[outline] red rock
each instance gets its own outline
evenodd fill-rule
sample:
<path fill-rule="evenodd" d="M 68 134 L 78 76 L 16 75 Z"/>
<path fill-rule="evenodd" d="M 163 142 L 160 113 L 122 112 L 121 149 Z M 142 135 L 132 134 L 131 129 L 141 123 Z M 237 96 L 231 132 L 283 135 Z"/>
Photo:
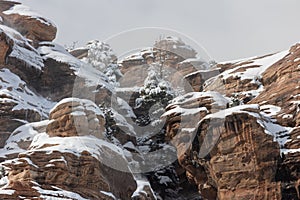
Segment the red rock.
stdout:
<path fill-rule="evenodd" d="M 94 103 L 90 101 L 86 100 L 82 100 L 74 98 L 70 98 L 68 101 L 62 100 L 66 103 L 62 103 L 55 107 L 50 114 L 50 120 L 53 120 L 48 124 L 46 132 L 51 136 L 67 137 L 82 135 L 94 135 L 99 138 L 103 138 L 103 135 L 105 127 L 105 121 L 104 116 Z M 91 109 L 98 110 L 99 113 L 96 113 Z"/>
<path fill-rule="evenodd" d="M 11 51 L 12 43 L 12 41 L 8 39 L 8 38 L 4 32 L 1 32 L 0 35 L 0 66 L 5 64 L 6 62 L 7 57 Z"/>
<path fill-rule="evenodd" d="M 16 4 L 12 6 L 13 3 L 8 1 L 2 1 L 1 4 L 2 12 L 0 12 L 0 15 L 3 19 L 3 24 L 13 28 L 15 29 L 28 39 L 33 41 L 34 44 L 38 44 L 38 42 L 43 41 L 51 41 L 55 39 L 57 30 L 56 26 L 53 23 L 46 19 L 42 17 L 37 15 L 35 16 L 31 16 L 31 11 L 24 15 L 19 13 L 20 12 L 11 12 L 12 9 L 22 7 L 21 9 L 25 10 L 26 11 L 26 13 L 29 8 L 24 6 L 17 3 Z M 4 10 L 4 8 L 6 9 L 8 10 Z"/>

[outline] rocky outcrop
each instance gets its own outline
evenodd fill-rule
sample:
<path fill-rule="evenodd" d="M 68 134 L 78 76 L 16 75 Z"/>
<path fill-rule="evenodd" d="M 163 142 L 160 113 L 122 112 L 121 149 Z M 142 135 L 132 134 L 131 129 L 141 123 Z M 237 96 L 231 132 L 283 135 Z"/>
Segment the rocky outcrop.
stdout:
<path fill-rule="evenodd" d="M 43 63 L 43 59 L 34 47 L 30 45 L 28 40 L 21 35 L 20 33 L 9 27 L 4 25 L 0 25 L 1 43 L 1 52 L 2 63 L 1 68 L 5 67 L 20 77 L 22 80 L 31 85 L 38 85 L 39 76 L 44 65 Z"/>
<path fill-rule="evenodd" d="M 3 24 L 13 28 L 19 32 L 24 36 L 30 40 L 36 45 L 37 45 L 39 41 L 51 41 L 55 39 L 57 30 L 56 26 L 52 22 L 36 13 L 32 12 L 27 6 L 22 5 L 18 3 L 13 3 L 9 1 L 2 1 L 1 4 L 2 12 L 0 12 L 0 15 L 3 19 Z"/>
<path fill-rule="evenodd" d="M 264 82 L 262 81 L 263 77 L 263 73 L 269 68 L 274 65 L 281 62 L 281 60 L 287 56 L 288 51 L 284 51 L 279 53 L 247 59 L 244 59 L 236 61 L 221 63 L 213 67 L 220 70 L 220 74 L 207 80 L 203 85 L 204 91 L 217 91 L 229 97 L 239 99 L 243 103 L 247 103 L 257 96 L 263 89 Z"/>
<path fill-rule="evenodd" d="M 277 119 L 279 123 L 285 126 L 299 126 L 299 123 L 297 123 L 299 120 L 299 107 L 300 95 L 299 97 L 300 89 L 299 85 L 300 73 L 300 67 L 299 69 L 300 61 L 300 44 L 296 44 L 289 50 L 289 54 L 280 61 L 268 68 L 264 73 L 262 77 L 262 81 L 264 85 L 265 91 L 256 98 L 251 102 L 258 103 L 263 102 L 269 104 L 275 105 L 281 107 L 281 111 L 277 115 Z"/>
<path fill-rule="evenodd" d="M 104 115 L 96 105 L 90 101 L 86 101 L 74 98 L 65 99 L 61 102 L 51 111 L 49 119 L 51 120 L 47 127 L 47 133 L 52 137 L 66 137 L 84 135 L 93 135 L 99 138 L 104 138 L 104 128 L 105 122 Z"/>
<path fill-rule="evenodd" d="M 71 191 L 75 192 L 83 197 L 91 199 L 113 199 L 111 194 L 115 194 L 116 197 L 129 200 L 136 187 L 135 182 L 131 175 L 114 170 L 104 165 L 87 152 L 82 152 L 79 157 L 69 153 L 63 153 L 56 151 L 48 155 L 41 151 L 36 151 L 29 155 L 21 155 L 14 164 L 13 162 L 5 165 L 11 169 L 8 176 L 9 182 L 7 188 L 15 191 L 13 195 L 9 198 L 23 196 L 27 198 L 32 198 L 41 196 L 50 198 L 53 197 L 70 197 L 66 191 Z M 111 152 L 107 152 L 110 157 Z M 128 186 L 124 188 L 124 183 Z"/>
<path fill-rule="evenodd" d="M 39 52 L 43 57 L 45 61 L 45 66 L 39 80 L 41 84 L 37 84 L 37 89 L 42 95 L 52 99 L 54 101 L 58 101 L 64 98 L 71 97 L 71 96 L 80 98 L 89 99 L 93 101 L 97 104 L 101 104 L 104 102 L 108 104 L 112 103 L 110 98 L 113 92 L 113 87 L 109 82 L 107 77 L 101 72 L 90 65 L 83 62 L 79 60 L 74 57 L 61 46 L 57 44 L 49 42 L 40 43 Z"/>
<path fill-rule="evenodd" d="M 266 198 L 271 199 L 280 199 L 281 195 L 280 188 L 280 184 L 275 179 L 278 161 L 280 156 L 278 143 L 274 142 L 272 136 L 266 134 L 264 129 L 261 125 L 259 110 L 254 106 L 251 105 L 247 106 L 235 107 L 204 116 L 200 121 L 194 136 L 194 140 L 182 140 L 187 138 L 193 136 L 193 132 L 188 134 L 172 125 L 167 133 L 176 133 L 170 138 L 182 138 L 176 145 L 178 153 L 179 163 L 186 169 L 188 178 L 197 185 L 201 196 L 207 199 L 262 199 Z M 191 141 L 184 151 L 181 151 L 182 147 L 187 144 L 186 141 Z M 192 121 L 189 125 L 195 125 Z M 190 122 L 182 122 L 185 124 Z"/>
<path fill-rule="evenodd" d="M 154 45 L 154 49 L 157 53 L 156 54 L 156 60 L 163 60 L 163 64 L 172 67 L 172 66 L 176 66 L 177 63 L 181 62 L 186 59 L 191 58 L 195 58 L 197 53 L 196 52 L 193 48 L 186 44 L 179 38 L 171 36 L 167 36 L 169 37 L 162 38 L 161 40 L 156 41 Z"/>
<path fill-rule="evenodd" d="M 0 113 L 1 111 L 0 122 L 1 126 L 0 127 L 1 141 L 0 146 L 3 147 L 7 138 L 16 128 L 25 123 L 37 121 L 44 119 L 48 116 L 48 111 L 54 104 L 50 101 L 44 98 L 32 91 L 26 83 L 20 79 L 20 77 L 13 73 L 7 68 L 2 68 L 0 71 Z"/>
<path fill-rule="evenodd" d="M 28 198 L 41 197 L 39 198 L 52 197 L 78 198 L 81 196 L 85 198 L 96 199 L 112 199 L 117 198 L 130 199 L 137 186 L 133 176 L 128 168 L 125 172 L 117 170 L 116 163 L 124 169 L 129 165 L 123 154 L 121 149 L 114 145 L 105 141 L 103 134 L 103 115 L 97 106 L 90 101 L 77 99 L 65 99 L 56 106 L 51 113 L 51 120 L 47 122 L 47 128 L 40 129 L 40 131 L 46 130 L 46 132 L 36 132 L 32 138 L 30 146 L 24 146 L 19 143 L 24 149 L 16 159 L 8 160 L 2 164 L 8 168 L 8 183 L 4 189 L 14 191 L 11 195 L 4 195 L 0 194 L 1 199 L 6 198 L 14 198 L 21 196 Z M 20 132 L 15 134 L 29 134 L 25 129 L 22 133 Z M 92 126 L 85 127 L 87 123 Z M 102 134 L 102 140 L 98 136 Z"/>
<path fill-rule="evenodd" d="M 108 44 L 94 40 L 88 43 L 86 47 L 75 49 L 69 52 L 63 47 L 52 42 L 56 34 L 56 27 L 51 21 L 31 11 L 20 3 L 9 1 L 0 1 L 0 199 L 52 199 L 56 198 L 73 199 L 164 199 L 168 200 L 229 199 L 300 199 L 300 159 L 300 127 L 299 87 L 300 45 L 296 44 L 290 50 L 264 56 L 221 63 L 211 66 L 203 60 L 196 58 L 197 52 L 179 38 L 167 37 L 159 40 L 152 47 L 143 49 L 126 57 L 117 64 L 117 58 Z"/>
<path fill-rule="evenodd" d="M 220 75 L 220 70 L 218 69 L 215 69 L 211 70 L 199 70 L 188 74 L 184 76 L 184 78 L 187 82 L 186 91 L 189 91 L 189 88 L 192 88 L 193 91 L 198 92 L 203 92 L 204 85 L 205 81 L 209 80 L 209 79 L 218 75 L 219 73 Z"/>
<path fill-rule="evenodd" d="M 169 106 L 170 110 L 166 113 L 174 112 L 173 117 L 171 115 L 167 121 L 167 136 L 173 139 L 182 138 L 183 142 L 175 143 L 178 152 L 186 152 L 178 155 L 180 164 L 186 169 L 188 178 L 197 185 L 201 196 L 210 199 L 259 199 L 263 198 L 272 199 L 299 199 L 299 176 L 296 169 L 299 161 L 299 126 L 298 122 L 299 112 L 298 99 L 300 91 L 298 87 L 299 71 L 299 45 L 297 44 L 287 51 L 247 60 L 236 61 L 230 64 L 226 63 L 217 65 L 215 70 L 219 70 L 220 74 L 215 75 L 202 82 L 199 77 L 189 79 L 197 81 L 196 85 L 205 91 L 214 90 L 232 98 L 228 106 L 237 106 L 235 112 L 224 111 L 221 117 L 214 114 L 204 115 L 204 119 L 198 119 L 198 131 L 185 134 L 185 124 L 195 125 L 197 123 L 186 120 L 180 121 L 188 111 L 182 112 L 184 106 L 180 105 L 181 110 L 176 106 Z M 243 106 L 236 105 L 255 103 L 261 104 L 260 109 L 246 109 L 247 112 L 240 110 Z M 186 141 L 190 141 L 193 134 L 197 136 L 190 147 L 186 146 Z M 204 148 L 204 152 L 211 152 L 207 155 L 203 154 L 203 146 L 212 143 L 216 145 Z M 272 132 L 273 136 L 265 135 Z M 273 141 L 273 137 L 279 145 Z M 211 135 L 208 140 L 207 134 Z"/>

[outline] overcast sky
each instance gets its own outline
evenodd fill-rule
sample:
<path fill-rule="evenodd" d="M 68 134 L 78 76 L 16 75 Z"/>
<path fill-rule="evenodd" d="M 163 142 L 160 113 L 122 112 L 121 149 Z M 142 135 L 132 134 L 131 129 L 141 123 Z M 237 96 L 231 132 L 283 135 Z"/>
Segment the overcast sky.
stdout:
<path fill-rule="evenodd" d="M 188 36 L 204 47 L 209 53 L 212 58 L 218 61 L 222 61 L 254 56 L 283 50 L 300 41 L 300 11 L 300 0 L 228 0 L 224 1 L 210 0 L 187 0 L 183 1 L 169 0 L 56 0 L 23 0 L 24 4 L 55 22 L 58 28 L 58 34 L 56 42 L 66 46 L 77 40 L 79 46 L 83 45 L 88 41 L 93 39 L 104 40 L 120 32 L 135 28 L 144 27 L 161 27 L 176 30 Z"/>

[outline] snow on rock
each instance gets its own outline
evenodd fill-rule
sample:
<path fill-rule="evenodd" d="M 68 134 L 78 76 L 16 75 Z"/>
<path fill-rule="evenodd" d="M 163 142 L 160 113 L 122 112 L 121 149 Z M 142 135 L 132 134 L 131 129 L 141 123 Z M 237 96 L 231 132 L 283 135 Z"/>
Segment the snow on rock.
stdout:
<path fill-rule="evenodd" d="M 290 139 L 289 133 L 291 132 L 292 128 L 279 125 L 273 118 L 271 118 L 274 114 L 280 111 L 280 107 L 270 105 L 266 105 L 262 106 L 262 108 L 257 104 L 248 104 L 244 105 L 241 105 L 222 110 L 218 112 L 210 114 L 204 117 L 199 123 L 199 124 L 203 121 L 208 119 L 212 120 L 213 119 L 224 119 L 228 116 L 233 115 L 239 113 L 244 113 L 256 118 L 258 124 L 263 128 L 265 133 L 273 136 L 274 140 L 274 141 L 278 142 L 279 145 L 282 152 L 285 152 L 284 147 L 285 143 L 286 143 L 291 140 Z M 262 111 L 260 113 L 260 110 L 264 110 Z"/>
<path fill-rule="evenodd" d="M 0 149 L 0 157 L 4 157 L 4 158 L 8 155 L 19 153 L 26 151 L 34 137 L 38 134 L 38 130 L 41 129 L 45 129 L 49 122 L 49 120 L 45 120 L 38 122 L 28 123 L 16 129 L 10 136 L 6 142 L 6 143 L 3 149 Z"/>
<path fill-rule="evenodd" d="M 233 114 L 234 113 L 244 113 L 249 114 L 254 117 L 258 117 L 257 118 L 260 116 L 256 113 L 255 113 L 247 111 L 248 110 L 259 110 L 259 105 L 257 104 L 246 104 L 248 105 L 243 105 L 232 107 L 227 109 L 221 110 L 215 113 L 210 114 L 204 117 L 202 120 L 209 119 L 216 119 L 214 118 L 222 119 L 228 116 Z"/>
<path fill-rule="evenodd" d="M 39 44 L 41 45 L 38 50 L 43 57 L 45 59 L 46 59 L 50 58 L 62 63 L 68 64 L 77 76 L 82 78 L 86 80 L 86 86 L 95 86 L 100 85 L 112 91 L 115 89 L 108 82 L 108 80 L 106 76 L 100 71 L 96 69 L 89 64 L 85 63 L 78 59 L 73 56 L 61 46 L 57 44 L 50 42 L 43 42 Z"/>
<path fill-rule="evenodd" d="M 15 104 L 12 111 L 17 110 L 31 110 L 35 111 L 40 114 L 40 116 L 44 117 L 48 117 L 49 111 L 54 105 L 55 103 L 44 98 L 36 94 L 28 88 L 25 82 L 20 79 L 20 77 L 10 71 L 9 69 L 3 68 L 4 69 L 0 69 L 0 78 L 1 76 L 0 82 L 1 86 L 0 93 L 1 99 L 0 97 L 0 102 L 4 103 L 6 102 L 10 102 Z"/>
<path fill-rule="evenodd" d="M 143 48 L 139 51 L 134 53 L 132 53 L 129 55 L 121 59 L 119 62 L 119 63 L 123 64 L 122 63 L 138 61 L 144 61 L 149 57 L 150 57 L 154 58 L 154 54 L 157 52 L 151 47 L 146 47 L 148 48 Z"/>
<path fill-rule="evenodd" d="M 103 138 L 104 136 L 105 123 L 104 114 L 96 104 L 90 100 L 74 98 L 67 98 L 62 100 L 51 110 L 50 114 L 50 118 L 51 122 L 47 125 L 47 133 L 52 137 L 66 137 L 84 135 L 93 135 L 99 138 Z"/>
<path fill-rule="evenodd" d="M 52 185 L 53 190 L 42 189 L 41 187 L 37 186 L 33 186 L 32 188 L 36 190 L 37 190 L 38 193 L 40 193 L 40 198 L 44 199 L 59 200 L 75 199 L 78 200 L 89 200 L 85 198 L 84 198 L 78 194 L 73 192 L 67 191 L 57 187 L 53 186 Z"/>
<path fill-rule="evenodd" d="M 126 57 L 120 61 L 122 63 L 128 61 L 145 60 L 144 59 L 141 52 L 136 52 L 138 53 L 134 53 Z"/>
<path fill-rule="evenodd" d="M 283 148 L 285 143 L 289 141 L 289 132 L 290 132 L 292 128 L 288 127 L 284 127 L 279 125 L 275 123 L 270 120 L 267 120 L 265 117 L 264 120 L 258 120 L 258 121 L 265 130 L 265 134 L 266 133 L 270 135 L 274 136 L 274 140 L 278 142 L 281 148 Z"/>
<path fill-rule="evenodd" d="M 37 13 L 27 6 L 18 4 L 12 7 L 8 10 L 3 12 L 4 14 L 9 15 L 16 14 L 24 16 L 27 16 L 35 19 L 49 26 L 55 26 L 55 25 L 51 20 L 47 19 L 41 15 Z"/>
<path fill-rule="evenodd" d="M 68 103 L 74 103 L 75 105 L 75 102 L 79 104 L 75 106 L 82 110 L 85 109 L 94 113 L 97 115 L 104 116 L 103 112 L 100 109 L 95 103 L 90 100 L 85 99 L 81 99 L 73 97 L 69 97 L 71 98 L 66 98 L 58 102 L 50 111 L 50 113 L 52 113 L 56 111 L 54 110 L 59 110 L 61 105 Z M 74 111 L 79 111 L 74 109 L 74 110 L 71 111 L 77 113 Z"/>
<path fill-rule="evenodd" d="M 23 37 L 20 33 L 9 27 L 2 25 L 0 25 L 0 33 L 2 32 L 6 34 L 7 35 L 9 40 L 13 41 L 11 54 L 10 52 L 9 57 L 15 58 L 25 63 L 29 66 L 35 67 L 36 69 L 40 70 L 44 67 L 43 60 L 39 53 L 30 45 L 27 39 Z"/>
<path fill-rule="evenodd" d="M 119 97 L 116 97 L 116 104 L 117 105 L 113 106 L 116 111 L 117 111 L 125 117 L 128 118 L 136 118 L 136 116 L 134 112 L 133 111 L 132 107 L 130 107 L 128 103 L 126 101 Z"/>
<path fill-rule="evenodd" d="M 83 57 L 81 60 L 86 63 L 90 64 L 98 70 L 103 72 L 108 65 L 116 61 L 117 59 L 113 51 L 109 45 L 103 42 L 101 42 L 97 40 L 93 40 L 93 41 L 88 42 L 86 47 L 84 48 L 88 50 L 87 56 Z"/>
<path fill-rule="evenodd" d="M 126 134 L 133 136 L 137 135 L 136 134 L 134 129 L 132 125 L 128 123 L 124 116 L 117 111 L 113 109 L 112 108 L 112 112 L 113 116 L 112 116 L 116 123 L 116 125 L 124 131 L 125 129 Z"/>
<path fill-rule="evenodd" d="M 180 114 L 182 116 L 194 115 L 200 112 L 204 112 L 203 111 L 208 113 L 208 111 L 206 107 L 202 107 L 189 109 L 182 108 L 178 106 L 174 106 L 176 107 L 164 113 L 161 117 L 165 117 L 170 115 L 173 114 Z"/>
<path fill-rule="evenodd" d="M 271 66 L 287 55 L 288 55 L 289 51 L 287 50 L 272 55 L 263 57 L 253 58 L 253 60 L 250 60 L 250 63 L 239 65 L 240 61 L 234 64 L 239 66 L 229 70 L 227 70 L 220 74 L 225 79 L 229 78 L 231 76 L 235 77 L 239 77 L 242 79 L 240 80 L 249 79 L 254 80 L 260 78 L 264 71 Z M 245 69 L 243 70 L 240 69 Z"/>
<path fill-rule="evenodd" d="M 296 58 L 295 60 L 294 58 L 294 62 L 296 62 L 300 61 L 300 58 Z"/>
<path fill-rule="evenodd" d="M 271 105 L 262 105 L 260 106 L 261 112 L 262 110 L 265 114 L 265 115 L 269 117 L 273 117 L 277 115 L 281 110 L 281 108 L 277 106 Z"/>
<path fill-rule="evenodd" d="M 217 92 L 210 91 L 208 92 L 194 92 L 188 93 L 182 96 L 180 96 L 172 100 L 170 105 L 178 105 L 187 104 L 187 103 L 195 100 L 201 98 L 205 98 L 210 99 L 213 101 L 212 104 L 213 106 L 223 108 L 221 107 L 225 108 L 230 102 L 230 101 Z"/>
<path fill-rule="evenodd" d="M 1 10 L 0 15 L 3 19 L 3 24 L 7 25 L 16 30 L 25 37 L 29 39 L 35 47 L 41 41 L 52 41 L 56 38 L 57 28 L 53 22 L 37 13 L 26 6 L 21 4 L 14 1 L 1 1 Z"/>
<path fill-rule="evenodd" d="M 16 190 L 5 189 L 1 189 L 0 187 L 0 194 L 13 195 L 15 191 Z"/>
<path fill-rule="evenodd" d="M 136 178 L 137 187 L 135 192 L 132 194 L 131 198 L 133 199 L 137 198 L 138 199 L 143 199 L 147 197 L 150 199 L 157 199 L 154 194 L 154 191 L 153 191 L 149 182 L 150 181 L 140 178 Z"/>
<path fill-rule="evenodd" d="M 177 64 L 179 65 L 186 64 L 190 64 L 194 66 L 195 67 L 197 68 L 195 69 L 202 70 L 208 70 L 209 66 L 210 67 L 208 63 L 204 60 L 200 58 L 189 58 Z"/>
<path fill-rule="evenodd" d="M 114 200 L 118 199 L 110 192 L 100 191 L 102 193 L 107 196 L 112 198 Z"/>
<path fill-rule="evenodd" d="M 158 41 L 156 41 L 154 45 L 155 49 L 160 50 L 167 51 L 172 53 L 175 55 L 182 57 L 183 59 L 194 58 L 196 57 L 197 52 L 190 46 L 184 43 L 182 39 L 177 37 L 172 36 L 169 36 L 162 38 Z"/>
<path fill-rule="evenodd" d="M 26 154 L 30 154 L 32 152 L 37 151 L 41 151 L 50 153 L 54 151 L 58 151 L 64 153 L 70 153 L 80 157 L 82 152 L 87 151 L 95 158 L 107 166 L 123 171 L 129 170 L 127 165 L 129 165 L 124 161 L 126 160 L 123 149 L 113 144 L 101 139 L 97 138 L 93 136 L 85 136 L 63 137 L 51 137 L 46 133 L 41 133 L 36 135 L 33 140 Z M 115 155 L 112 160 L 111 155 Z"/>
<path fill-rule="evenodd" d="M 273 54 L 263 56 L 244 59 L 238 61 L 234 61 L 224 62 L 216 66 L 221 68 L 222 73 L 205 81 L 203 85 L 205 91 L 211 90 L 214 91 L 219 91 L 225 94 L 229 97 L 233 97 L 243 103 L 247 103 L 261 94 L 265 90 L 265 86 L 263 84 L 262 79 L 266 72 L 269 68 L 278 64 L 280 60 L 284 59 L 289 53 L 289 50 Z"/>

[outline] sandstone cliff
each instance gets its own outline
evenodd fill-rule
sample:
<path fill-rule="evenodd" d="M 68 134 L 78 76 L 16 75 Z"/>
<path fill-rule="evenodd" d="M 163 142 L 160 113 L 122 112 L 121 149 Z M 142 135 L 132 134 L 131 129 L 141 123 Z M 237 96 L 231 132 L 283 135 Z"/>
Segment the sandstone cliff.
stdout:
<path fill-rule="evenodd" d="M 82 47 L 69 51 L 53 41 L 56 36 L 57 29 L 54 23 L 17 2 L 9 1 L 0 1 L 0 189 L 0 199 L 124 199 L 145 200 L 164 199 L 168 200 L 231 199 L 300 199 L 300 127 L 300 89 L 299 85 L 300 71 L 300 44 L 295 44 L 288 50 L 268 55 L 210 65 L 208 61 L 199 58 L 195 50 L 179 38 L 168 36 L 153 43 L 153 46 L 135 52 L 119 60 L 109 45 L 95 40 Z"/>

